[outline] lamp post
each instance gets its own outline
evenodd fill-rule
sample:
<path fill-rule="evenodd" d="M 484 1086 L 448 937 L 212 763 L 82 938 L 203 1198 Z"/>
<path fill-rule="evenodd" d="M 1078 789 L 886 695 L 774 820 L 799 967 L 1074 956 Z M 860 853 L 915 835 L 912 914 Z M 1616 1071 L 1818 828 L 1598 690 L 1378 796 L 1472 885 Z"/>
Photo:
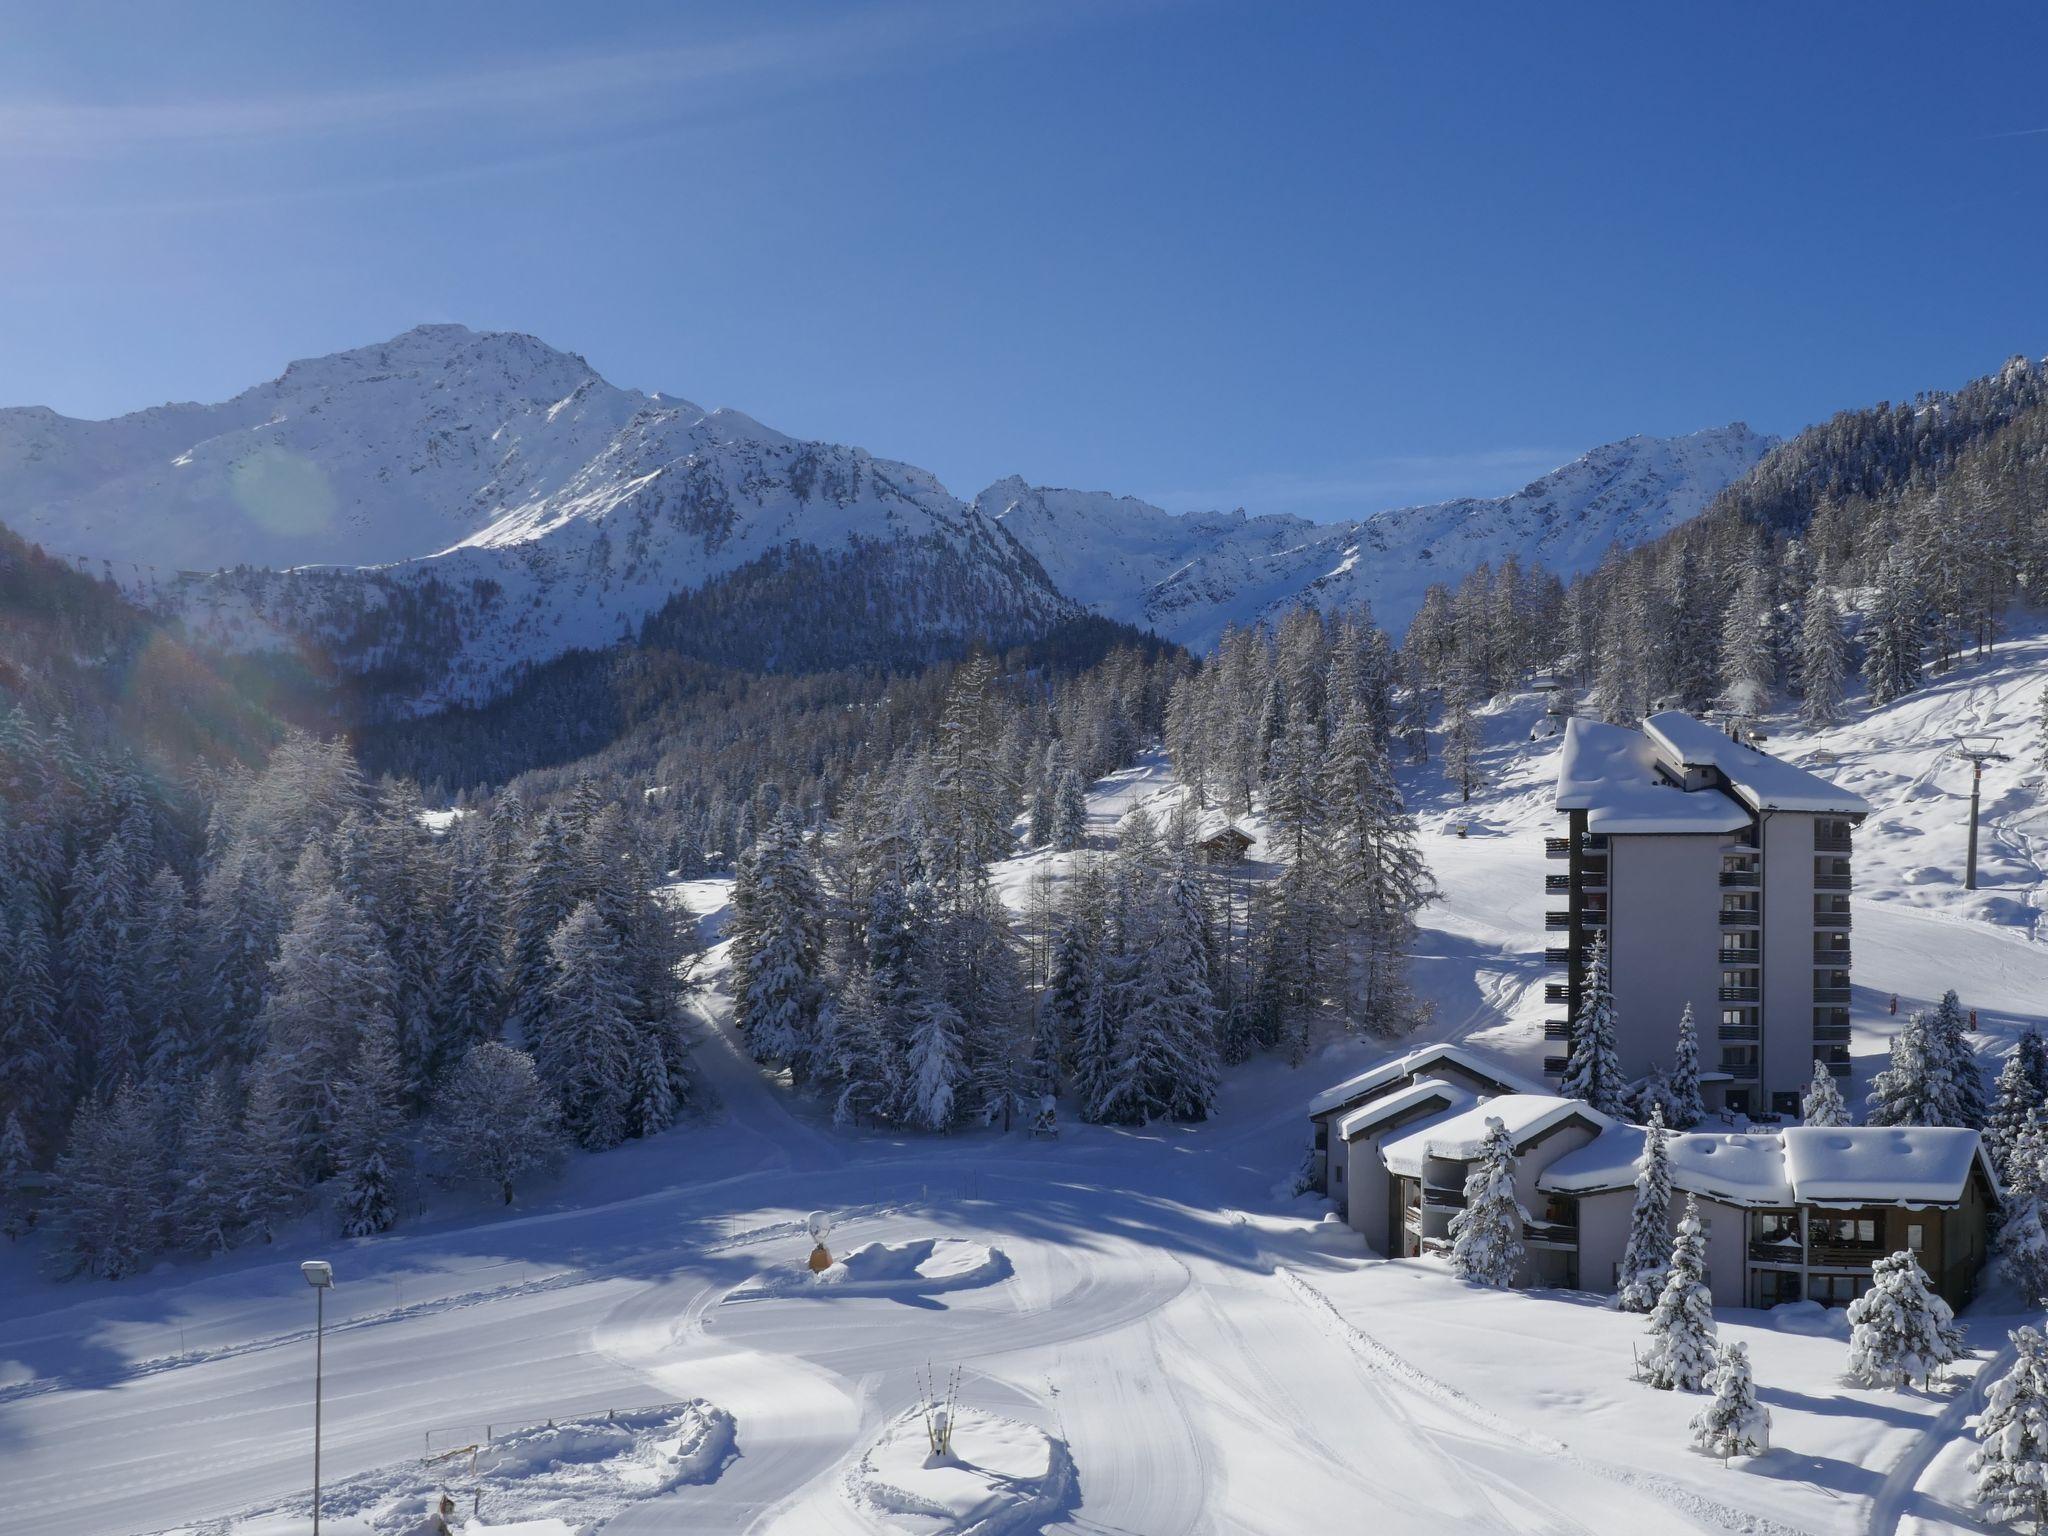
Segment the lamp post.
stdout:
<path fill-rule="evenodd" d="M 1977 886 L 1977 850 L 1981 778 L 1984 764 L 1990 761 L 2010 761 L 2009 755 L 1997 751 L 1998 739 L 1990 735 L 1974 735 L 1960 738 L 1957 752 L 1972 763 L 1973 769 L 1967 851 L 1966 890 L 1975 890 Z"/>
<path fill-rule="evenodd" d="M 320 1486 L 321 1408 L 324 1343 L 324 1292 L 334 1284 L 332 1265 L 325 1261 L 307 1261 L 301 1264 L 302 1277 L 316 1290 L 316 1371 L 315 1394 L 313 1503 L 313 1536 L 318 1536 L 320 1525 Z"/>

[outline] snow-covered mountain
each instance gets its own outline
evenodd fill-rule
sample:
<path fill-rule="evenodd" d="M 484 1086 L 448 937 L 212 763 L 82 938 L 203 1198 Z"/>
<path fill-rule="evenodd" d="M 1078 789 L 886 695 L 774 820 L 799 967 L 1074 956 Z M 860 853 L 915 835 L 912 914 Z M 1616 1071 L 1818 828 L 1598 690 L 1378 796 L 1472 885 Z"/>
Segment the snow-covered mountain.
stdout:
<path fill-rule="evenodd" d="M 1430 583 L 1454 582 L 1482 562 L 1497 562 L 1511 553 L 1565 576 L 1591 568 L 1611 546 L 1636 546 L 1698 515 L 1722 488 L 1744 475 L 1776 442 L 1739 424 L 1672 438 L 1634 437 L 1595 449 L 1510 495 L 1388 510 L 1349 522 L 1317 523 L 1293 516 L 1210 512 L 1170 513 L 1136 498 L 1031 486 L 1017 476 L 996 482 L 975 503 L 1034 553 L 1063 592 L 1105 616 L 1149 627 L 1199 650 L 1231 623 L 1246 624 L 1307 599 L 1332 606 L 1368 601 L 1380 622 L 1399 632 L 1412 617 Z"/>
<path fill-rule="evenodd" d="M 311 655 L 316 667 L 377 680 L 414 709 L 490 697 L 525 664 L 623 640 L 677 596 L 714 591 L 761 634 L 750 655 L 797 665 L 775 630 L 798 638 L 824 617 L 837 645 L 853 609 L 874 636 L 852 636 L 858 659 L 883 657 L 887 643 L 944 645 L 978 635 L 1025 639 L 1089 608 L 1201 649 L 1223 628 L 1302 602 L 1372 602 L 1383 623 L 1405 625 L 1426 586 L 1512 552 L 1568 574 L 1693 516 L 1770 445 L 1743 427 L 1602 447 L 1512 496 L 1398 510 L 1333 525 L 1284 516 L 1167 513 L 1138 500 L 999 482 L 966 504 L 926 471 L 845 446 L 793 439 L 743 414 L 610 385 L 580 358 L 528 337 L 435 324 L 376 345 L 303 362 L 220 405 L 170 404 L 107 421 L 77 421 L 42 408 L 0 409 L 0 523 L 116 579 L 230 648 Z M 733 585 L 788 610 L 769 614 L 733 599 Z"/>

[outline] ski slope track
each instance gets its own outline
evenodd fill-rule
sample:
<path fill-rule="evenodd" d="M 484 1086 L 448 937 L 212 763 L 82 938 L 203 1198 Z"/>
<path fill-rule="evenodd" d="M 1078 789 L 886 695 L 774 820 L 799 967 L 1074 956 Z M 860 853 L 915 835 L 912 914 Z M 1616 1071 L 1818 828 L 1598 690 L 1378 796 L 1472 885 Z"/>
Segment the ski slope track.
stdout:
<path fill-rule="evenodd" d="M 1717 1314 L 1722 1338 L 1749 1344 L 1774 1449 L 1725 1467 L 1689 1448 L 1696 1395 L 1654 1392 L 1629 1379 L 1642 1324 L 1586 1294 L 1490 1292 L 1463 1286 L 1433 1260 L 1381 1261 L 1315 1197 L 1289 1195 L 1312 1093 L 1385 1054 L 1386 1043 L 1331 1040 L 1298 1070 L 1265 1058 L 1231 1070 L 1211 1123 L 1123 1130 L 1066 1123 L 1055 1142 L 974 1130 L 940 1140 L 848 1132 L 748 1061 L 726 1028 L 723 945 L 712 946 L 693 1012 L 702 1112 L 660 1137 L 586 1158 L 506 1212 L 451 1194 L 390 1235 L 339 1243 L 312 1218 L 268 1248 L 164 1266 L 126 1282 L 56 1284 L 35 1276 L 35 1240 L 0 1251 L 0 1536 L 116 1536 L 206 1526 L 238 1536 L 235 1512 L 287 1509 L 310 1478 L 312 1306 L 296 1263 L 317 1255 L 336 1264 L 325 1348 L 325 1475 L 430 1491 L 423 1455 L 530 1427 L 699 1400 L 732 1417 L 733 1453 L 709 1480 L 666 1488 L 605 1513 L 603 1532 L 875 1533 L 879 1516 L 850 1500 L 847 1477 L 882 1432 L 917 1402 L 921 1372 L 959 1373 L 962 1404 L 1041 1429 L 1071 1450 L 1075 1484 L 1041 1530 L 1153 1536 L 1362 1528 L 1391 1533 L 1755 1532 L 1757 1536 L 1852 1536 L 1968 1529 L 1968 1426 L 2019 1309 L 1995 1284 L 1963 1316 L 1974 1357 L 1946 1390 L 1861 1391 L 1844 1384 L 1845 1338 L 1832 1324 L 1732 1308 Z M 2042 792 L 2028 764 L 2000 765 L 1985 787 L 1993 823 L 1982 890 L 1925 876 L 1952 860 L 1968 787 L 1944 745 L 1958 711 L 2010 732 L 2038 691 L 2048 643 L 2026 632 L 1945 680 L 1915 698 L 1817 734 L 1777 721 L 1775 746 L 1801 762 L 1827 762 L 1877 806 L 1859 841 L 1852 1100 L 1864 1092 L 1900 1016 L 1956 985 L 1981 1017 L 1974 1039 L 1988 1073 L 2048 998 L 2048 948 L 2031 937 L 2029 848 L 2015 838 Z M 1555 740 L 1529 740 L 1539 704 L 1516 696 L 1488 707 L 1485 797 L 1456 805 L 1431 763 L 1401 770 L 1444 898 L 1425 912 L 1414 977 L 1436 1012 L 1428 1037 L 1458 1039 L 1540 1071 L 1543 880 Z M 809 1252 L 805 1213 L 834 1212 L 833 1251 L 951 1239 L 999 1254 L 973 1284 L 727 1298 Z M 1089 839 L 1104 847 L 1133 806 L 1164 812 L 1183 791 L 1156 752 L 1091 789 Z M 1039 875 L 1068 879 L 1075 856 L 1037 853 L 996 866 L 995 887 L 1020 911 Z M 683 892 L 715 936 L 726 883 L 701 880 Z"/>

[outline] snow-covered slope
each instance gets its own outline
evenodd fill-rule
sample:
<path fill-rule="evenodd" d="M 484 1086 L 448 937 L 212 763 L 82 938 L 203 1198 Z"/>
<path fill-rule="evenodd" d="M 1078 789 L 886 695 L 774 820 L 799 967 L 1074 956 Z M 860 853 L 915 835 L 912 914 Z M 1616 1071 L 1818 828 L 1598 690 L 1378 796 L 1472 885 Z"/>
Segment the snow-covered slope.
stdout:
<path fill-rule="evenodd" d="M 1747 472 L 1776 441 L 1736 424 L 1674 438 L 1634 437 L 1595 449 L 1507 497 L 1460 500 L 1381 512 L 1355 521 L 1317 524 L 1295 516 L 1205 512 L 1175 515 L 1135 498 L 1032 486 L 1014 476 L 988 487 L 975 502 L 1035 554 L 1063 592 L 1106 616 L 1149 627 L 1200 650 L 1229 623 L 1248 623 L 1305 599 L 1332 606 L 1368 601 L 1381 622 L 1400 631 L 1412 616 L 1431 582 L 1454 582 L 1482 562 L 1498 562 L 1510 553 L 1565 576 L 1591 568 L 1610 547 L 1641 544 L 1698 515 L 1721 489 Z"/>

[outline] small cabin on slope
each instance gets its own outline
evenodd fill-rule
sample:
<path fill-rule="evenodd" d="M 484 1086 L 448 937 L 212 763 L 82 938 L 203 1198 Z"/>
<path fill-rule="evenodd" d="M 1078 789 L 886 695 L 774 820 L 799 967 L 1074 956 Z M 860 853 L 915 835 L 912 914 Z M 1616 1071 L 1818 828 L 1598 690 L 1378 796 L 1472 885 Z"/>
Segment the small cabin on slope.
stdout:
<path fill-rule="evenodd" d="M 1536 1086 L 1456 1046 L 1433 1046 L 1339 1084 L 1310 1103 L 1322 1187 L 1347 1221 L 1387 1258 L 1441 1254 L 1489 1119 L 1501 1119 L 1515 1148 L 1515 1187 L 1525 1212 L 1526 1264 L 1517 1284 L 1613 1291 L 1634 1210 L 1636 1169 L 1647 1133 Z M 1770 1131 L 1670 1133 L 1667 1137 L 1674 1225 L 1691 1193 L 1705 1227 L 1709 1280 L 1715 1305 L 1764 1308 L 1801 1299 L 1842 1306 L 1869 1288 L 1873 1260 L 1910 1249 L 1942 1296 L 1958 1308 L 1971 1297 L 1987 1254 L 1989 1219 L 1998 1199 L 1997 1179 L 1976 1130 L 1945 1127 L 1791 1127 Z"/>

